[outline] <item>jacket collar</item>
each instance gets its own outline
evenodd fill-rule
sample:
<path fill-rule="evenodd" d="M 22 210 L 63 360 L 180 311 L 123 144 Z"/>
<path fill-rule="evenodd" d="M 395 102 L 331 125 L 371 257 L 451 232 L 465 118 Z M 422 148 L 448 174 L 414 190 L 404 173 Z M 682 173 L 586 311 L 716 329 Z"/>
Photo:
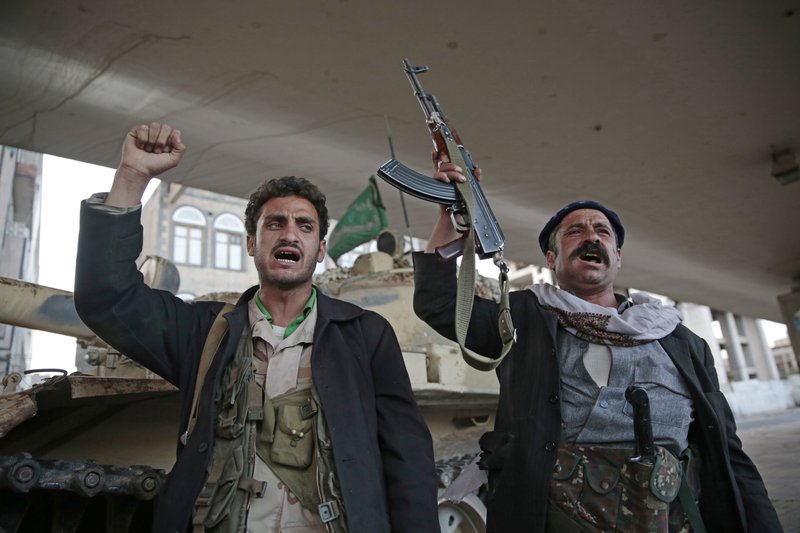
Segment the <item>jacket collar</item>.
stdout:
<path fill-rule="evenodd" d="M 242 306 L 246 308 L 249 301 L 253 298 L 255 294 L 258 289 L 258 285 L 256 285 L 251 287 L 242 293 L 238 300 L 236 304 L 237 309 Z"/>

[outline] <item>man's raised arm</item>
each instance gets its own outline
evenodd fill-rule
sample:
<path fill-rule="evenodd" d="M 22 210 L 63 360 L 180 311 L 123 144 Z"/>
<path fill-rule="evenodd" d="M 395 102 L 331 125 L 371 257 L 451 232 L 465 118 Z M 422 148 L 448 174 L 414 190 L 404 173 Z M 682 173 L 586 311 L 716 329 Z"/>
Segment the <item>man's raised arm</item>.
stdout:
<path fill-rule="evenodd" d="M 180 131 L 165 124 L 151 123 L 137 126 L 128 132 L 123 143 L 121 160 L 109 193 L 105 201 L 107 205 L 125 208 L 139 205 L 150 179 L 177 166 L 183 155 L 186 148 L 181 139 Z"/>

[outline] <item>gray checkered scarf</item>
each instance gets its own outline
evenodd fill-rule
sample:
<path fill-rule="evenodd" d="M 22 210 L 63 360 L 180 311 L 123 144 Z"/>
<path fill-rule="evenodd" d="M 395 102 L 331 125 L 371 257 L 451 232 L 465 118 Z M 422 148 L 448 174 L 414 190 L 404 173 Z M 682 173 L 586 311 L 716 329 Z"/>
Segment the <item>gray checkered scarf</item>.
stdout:
<path fill-rule="evenodd" d="M 608 308 L 585 301 L 571 293 L 548 284 L 538 284 L 528 287 L 537 297 L 543 308 L 555 314 L 561 326 L 571 333 L 580 338 L 596 344 L 607 344 L 621 346 L 633 346 L 662 338 L 671 333 L 683 318 L 679 310 L 674 307 L 663 305 L 661 301 L 644 293 L 638 292 L 631 295 L 629 302 L 625 302 L 618 308 Z"/>

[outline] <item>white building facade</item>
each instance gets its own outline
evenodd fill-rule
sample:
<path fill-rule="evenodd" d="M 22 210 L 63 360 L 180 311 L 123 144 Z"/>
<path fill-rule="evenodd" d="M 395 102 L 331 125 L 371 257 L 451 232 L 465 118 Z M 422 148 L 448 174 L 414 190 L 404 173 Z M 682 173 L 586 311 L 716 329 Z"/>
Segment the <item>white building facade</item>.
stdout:
<path fill-rule="evenodd" d="M 0 145 L 0 230 L 0 276 L 32 282 L 38 281 L 38 263 L 40 228 L 42 169 L 42 154 Z M 0 377 L 16 372 L 21 372 L 30 367 L 32 334 L 30 330 L 0 323 Z"/>

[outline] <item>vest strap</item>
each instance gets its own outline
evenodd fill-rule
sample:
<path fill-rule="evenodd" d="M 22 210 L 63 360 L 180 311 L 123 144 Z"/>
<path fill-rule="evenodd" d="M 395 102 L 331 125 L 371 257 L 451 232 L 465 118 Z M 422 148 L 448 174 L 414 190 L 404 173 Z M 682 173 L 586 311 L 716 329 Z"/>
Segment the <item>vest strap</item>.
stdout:
<path fill-rule="evenodd" d="M 201 391 L 204 384 L 206 375 L 226 333 L 227 333 L 228 325 L 224 315 L 234 309 L 235 305 L 226 303 L 218 314 L 210 330 L 203 348 L 198 368 L 198 373 L 196 379 L 190 418 L 185 431 L 180 438 L 181 443 L 185 446 L 197 422 L 197 414 Z"/>
<path fill-rule="evenodd" d="M 264 419 L 263 401 L 264 395 L 263 388 L 254 381 L 250 381 L 248 384 L 248 406 L 247 417 L 248 421 L 259 421 Z"/>
<path fill-rule="evenodd" d="M 224 458 L 217 458 L 212 463 L 207 480 L 195 501 L 194 507 L 194 511 L 192 519 L 193 533 L 200 533 L 205 531 L 204 523 L 210 510 L 210 506 L 217 488 L 225 463 Z"/>

